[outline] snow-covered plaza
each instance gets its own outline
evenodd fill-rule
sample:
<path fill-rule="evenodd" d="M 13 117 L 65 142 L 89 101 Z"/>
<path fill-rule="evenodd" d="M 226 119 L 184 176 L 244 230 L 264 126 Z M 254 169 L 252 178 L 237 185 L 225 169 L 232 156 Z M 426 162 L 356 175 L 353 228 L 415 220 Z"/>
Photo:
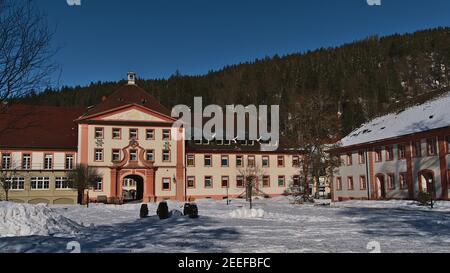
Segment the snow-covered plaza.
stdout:
<path fill-rule="evenodd" d="M 65 206 L 55 207 L 24 205 L 18 205 L 4 202 L 0 203 L 0 252 L 51 252 L 66 253 L 71 251 L 73 245 L 80 247 L 81 252 L 228 252 L 236 253 L 246 252 L 369 252 L 373 251 L 390 252 L 450 252 L 450 202 L 438 202 L 433 210 L 427 207 L 420 207 L 410 201 L 353 201 L 323 205 L 317 205 L 326 201 L 319 201 L 314 205 L 294 205 L 285 197 L 254 201 L 254 211 L 247 210 L 248 204 L 243 200 L 233 200 L 228 207 L 225 201 L 202 200 L 197 202 L 200 218 L 190 219 L 175 211 L 172 217 L 166 220 L 160 220 L 156 215 L 157 204 L 149 204 L 150 216 L 144 219 L 139 218 L 140 204 L 131 204 L 122 206 L 91 204 L 89 208 L 81 206 Z M 169 202 L 169 209 L 182 211 L 183 203 Z"/>

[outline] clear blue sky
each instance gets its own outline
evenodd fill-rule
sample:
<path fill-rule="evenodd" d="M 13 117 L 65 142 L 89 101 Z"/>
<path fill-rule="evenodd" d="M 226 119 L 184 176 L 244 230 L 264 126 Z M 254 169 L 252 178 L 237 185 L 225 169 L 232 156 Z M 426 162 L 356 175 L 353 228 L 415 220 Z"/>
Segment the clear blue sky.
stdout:
<path fill-rule="evenodd" d="M 343 44 L 375 34 L 382 35 L 407 32 L 440 26 L 450 26 L 450 0 L 382 0 L 382 6 L 369 6 L 365 0 L 182 0 L 82 0 L 82 5 L 78 7 L 69 6 L 65 0 L 37 0 L 37 5 L 48 15 L 51 27 L 56 27 L 54 44 L 60 48 L 56 58 L 63 70 L 58 84 L 75 85 L 85 85 L 92 81 L 119 80 L 125 77 L 127 70 L 133 70 L 142 78 L 167 78 L 178 69 L 182 74 L 193 75 L 206 73 L 210 70 L 216 70 L 228 64 L 234 64 L 276 54 L 283 55 L 317 48 Z"/>

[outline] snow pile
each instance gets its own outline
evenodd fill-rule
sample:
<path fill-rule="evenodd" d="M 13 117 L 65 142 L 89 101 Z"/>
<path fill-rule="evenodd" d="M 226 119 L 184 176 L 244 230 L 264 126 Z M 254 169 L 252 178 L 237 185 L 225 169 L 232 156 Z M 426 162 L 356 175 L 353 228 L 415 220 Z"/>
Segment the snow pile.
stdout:
<path fill-rule="evenodd" d="M 230 213 L 230 217 L 235 218 L 263 218 L 265 214 L 264 210 L 260 209 L 253 209 L 241 208 L 235 210 Z"/>
<path fill-rule="evenodd" d="M 45 205 L 18 204 L 7 202 L 0 202 L 0 237 L 32 236 L 33 235 L 45 236 L 54 235 L 73 235 L 79 232 L 80 226 L 71 220 L 55 212 Z"/>

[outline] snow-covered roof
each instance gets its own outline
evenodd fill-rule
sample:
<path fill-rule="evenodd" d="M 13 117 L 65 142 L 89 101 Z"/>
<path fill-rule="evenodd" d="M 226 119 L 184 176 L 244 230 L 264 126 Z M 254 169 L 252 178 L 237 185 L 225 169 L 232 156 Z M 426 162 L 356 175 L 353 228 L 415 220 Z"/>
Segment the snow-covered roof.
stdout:
<path fill-rule="evenodd" d="M 438 97 L 423 104 L 408 108 L 401 112 L 388 114 L 374 119 L 357 129 L 341 140 L 341 145 L 344 147 L 373 142 L 421 132 L 450 126 L 450 91 Z"/>

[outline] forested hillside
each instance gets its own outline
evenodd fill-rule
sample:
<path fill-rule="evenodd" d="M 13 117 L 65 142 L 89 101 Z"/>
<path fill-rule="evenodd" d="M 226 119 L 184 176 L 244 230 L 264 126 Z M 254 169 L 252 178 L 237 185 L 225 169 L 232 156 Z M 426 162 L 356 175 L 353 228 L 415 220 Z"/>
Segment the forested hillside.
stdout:
<path fill-rule="evenodd" d="M 299 54 L 269 57 L 251 62 L 228 66 L 219 71 L 214 71 L 202 76 L 184 76 L 176 73 L 167 80 L 139 80 L 138 84 L 156 97 L 165 105 L 169 107 L 180 103 L 189 105 L 193 103 L 193 96 L 203 96 L 205 103 L 226 104 L 281 104 L 281 125 L 284 132 L 288 131 L 292 113 L 300 111 L 307 100 L 323 100 L 324 110 L 323 116 L 339 116 L 341 135 L 347 134 L 366 120 L 386 111 L 397 108 L 411 100 L 417 101 L 446 89 L 450 84 L 450 28 L 441 28 L 404 35 L 395 35 L 381 38 L 374 36 L 361 41 L 351 43 L 335 48 L 325 48 Z M 89 106 L 98 103 L 102 97 L 111 94 L 122 82 L 93 83 L 86 87 L 65 87 L 60 90 L 50 90 L 24 98 L 23 103 L 69 106 Z"/>

